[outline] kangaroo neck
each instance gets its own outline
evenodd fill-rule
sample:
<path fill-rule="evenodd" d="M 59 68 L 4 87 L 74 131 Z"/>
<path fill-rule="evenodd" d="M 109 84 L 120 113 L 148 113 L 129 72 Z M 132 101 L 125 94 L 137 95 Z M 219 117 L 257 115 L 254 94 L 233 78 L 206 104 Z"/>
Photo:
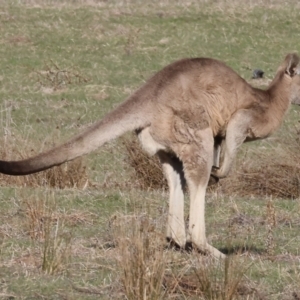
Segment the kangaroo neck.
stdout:
<path fill-rule="evenodd" d="M 276 114 L 274 114 L 282 117 L 287 111 L 290 105 L 290 94 L 291 78 L 285 74 L 283 73 L 276 77 L 271 84 L 268 90 L 267 91 L 269 95 L 270 99 L 270 106 L 269 111 L 273 113 L 276 112 Z"/>

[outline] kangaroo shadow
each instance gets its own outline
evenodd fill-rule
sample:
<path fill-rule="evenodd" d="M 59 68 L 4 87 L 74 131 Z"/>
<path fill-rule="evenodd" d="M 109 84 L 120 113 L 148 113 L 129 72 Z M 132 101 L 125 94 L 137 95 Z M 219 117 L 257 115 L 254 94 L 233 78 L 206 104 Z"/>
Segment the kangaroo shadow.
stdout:
<path fill-rule="evenodd" d="M 265 249 L 258 247 L 254 245 L 229 245 L 231 246 L 223 247 L 218 249 L 219 251 L 226 255 L 240 254 L 247 253 L 257 254 L 261 255 L 265 253 L 266 251 Z"/>
<path fill-rule="evenodd" d="M 230 246 L 218 248 L 217 249 L 221 252 L 226 255 L 232 255 L 237 254 L 250 253 L 262 255 L 262 254 L 266 253 L 266 250 L 262 248 L 257 247 L 254 245 L 230 245 Z M 167 240 L 167 246 L 166 244 L 165 249 L 173 250 L 177 251 L 190 253 L 195 251 L 201 254 L 206 255 L 208 254 L 199 249 L 191 242 L 187 242 L 184 248 L 180 246 L 171 239 L 167 237 L 166 242 Z"/>

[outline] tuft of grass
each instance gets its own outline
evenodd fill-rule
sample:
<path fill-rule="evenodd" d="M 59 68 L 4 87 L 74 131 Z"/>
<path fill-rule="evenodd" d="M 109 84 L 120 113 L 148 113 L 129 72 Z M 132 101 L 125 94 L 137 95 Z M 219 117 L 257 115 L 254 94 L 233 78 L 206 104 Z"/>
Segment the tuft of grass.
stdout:
<path fill-rule="evenodd" d="M 151 190 L 160 189 L 167 190 L 167 182 L 163 174 L 162 167 L 160 162 L 157 156 L 150 157 L 143 151 L 139 142 L 133 137 L 132 137 L 122 139 L 126 150 L 126 157 L 125 162 L 134 170 L 131 174 L 131 178 L 132 186 L 147 190 Z"/>
<path fill-rule="evenodd" d="M 239 262 L 237 258 L 227 256 L 224 261 L 213 262 L 208 265 L 201 262 L 196 265 L 193 266 L 193 270 L 198 281 L 202 295 L 202 299 L 213 300 L 233 300 L 239 298 L 239 290 L 244 276 L 249 267 L 249 265 L 244 262 Z"/>
<path fill-rule="evenodd" d="M 272 257 L 274 254 L 275 245 L 274 236 L 274 229 L 276 225 L 276 217 L 275 208 L 273 203 L 272 198 L 270 198 L 267 203 L 266 212 L 266 227 L 267 231 L 266 244 L 266 252 L 268 256 Z"/>
<path fill-rule="evenodd" d="M 42 233 L 43 237 L 42 252 L 42 270 L 47 274 L 54 274 L 63 271 L 68 263 L 71 256 L 71 234 L 69 230 L 65 227 L 65 221 L 63 217 L 58 217 L 56 213 L 56 204 L 55 199 L 53 193 L 51 196 L 47 197 L 44 203 L 44 209 L 45 213 L 41 221 L 42 223 Z"/>
<path fill-rule="evenodd" d="M 47 192 L 42 196 L 33 196 L 24 198 L 23 203 L 24 206 L 25 226 L 26 231 L 32 240 L 39 245 L 41 256 L 41 269 L 47 274 L 54 274 L 65 270 L 71 256 L 71 232 L 69 228 L 69 223 L 70 216 L 64 213 L 58 212 L 54 192 Z"/>
<path fill-rule="evenodd" d="M 43 255 L 42 260 L 42 270 L 47 274 L 54 274 L 65 270 L 66 266 L 69 262 L 71 255 L 71 233 L 64 230 L 64 223 L 62 219 L 57 219 L 54 225 L 50 215 L 50 217 L 46 219 L 45 218 L 44 233 Z"/>
<path fill-rule="evenodd" d="M 173 270 L 166 275 L 164 283 L 169 294 L 176 296 L 182 295 L 197 296 L 197 299 L 214 300 L 230 300 L 245 299 L 242 297 L 252 297 L 255 293 L 249 281 L 246 277 L 246 273 L 250 270 L 251 264 L 244 258 L 236 256 L 228 256 L 223 260 L 216 260 L 208 257 L 204 257 L 198 253 L 194 252 L 189 256 L 184 264 L 181 268 Z"/>
<path fill-rule="evenodd" d="M 165 295 L 163 288 L 163 281 L 165 270 L 165 260 L 164 251 L 162 245 L 163 235 L 156 230 L 155 223 L 146 215 L 131 215 L 122 216 L 120 215 L 115 217 L 113 224 L 115 237 L 118 250 L 118 262 L 121 273 L 121 280 L 126 298 L 130 300 L 163 299 Z"/>
<path fill-rule="evenodd" d="M 45 237 L 45 222 L 48 218 L 46 210 L 46 204 L 44 200 L 37 197 L 31 197 L 24 199 L 25 211 L 26 223 L 27 231 L 32 240 L 43 240 Z"/>

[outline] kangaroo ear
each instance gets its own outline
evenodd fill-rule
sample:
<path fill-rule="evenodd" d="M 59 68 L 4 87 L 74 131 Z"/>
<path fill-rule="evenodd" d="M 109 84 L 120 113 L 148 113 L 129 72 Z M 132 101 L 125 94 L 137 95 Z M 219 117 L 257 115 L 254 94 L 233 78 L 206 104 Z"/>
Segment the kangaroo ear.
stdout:
<path fill-rule="evenodd" d="M 292 78 L 295 74 L 299 74 L 300 72 L 299 64 L 298 66 L 300 60 L 298 54 L 294 53 L 291 53 L 287 55 L 285 59 L 286 71 L 285 69 L 286 74 L 290 75 Z"/>

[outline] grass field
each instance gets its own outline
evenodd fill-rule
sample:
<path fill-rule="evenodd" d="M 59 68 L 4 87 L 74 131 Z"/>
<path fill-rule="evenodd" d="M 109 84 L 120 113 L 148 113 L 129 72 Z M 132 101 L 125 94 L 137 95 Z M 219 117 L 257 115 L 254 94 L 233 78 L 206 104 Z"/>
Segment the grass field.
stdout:
<path fill-rule="evenodd" d="M 168 193 L 165 189 L 141 188 L 129 160 L 125 145 L 131 136 L 111 142 L 89 156 L 52 171 L 22 178 L 0 177 L 0 299 L 236 299 L 300 299 L 300 190 L 299 159 L 300 108 L 292 106 L 280 130 L 269 139 L 242 146 L 230 176 L 208 191 L 206 212 L 207 234 L 209 242 L 230 256 L 225 261 L 218 263 L 198 254 L 165 249 L 164 232 L 168 207 Z M 40 0 L 8 1 L 2 0 L 0 4 L 0 118 L 1 158 L 16 159 L 37 153 L 63 141 L 100 118 L 122 101 L 151 75 L 174 60 L 185 57 L 213 57 L 224 61 L 247 80 L 251 81 L 252 70 L 259 67 L 265 71 L 265 82 L 251 82 L 263 86 L 273 76 L 280 63 L 288 52 L 300 50 L 300 7 L 297 1 L 228 1 L 224 0 L 188 1 L 104 1 Z"/>

